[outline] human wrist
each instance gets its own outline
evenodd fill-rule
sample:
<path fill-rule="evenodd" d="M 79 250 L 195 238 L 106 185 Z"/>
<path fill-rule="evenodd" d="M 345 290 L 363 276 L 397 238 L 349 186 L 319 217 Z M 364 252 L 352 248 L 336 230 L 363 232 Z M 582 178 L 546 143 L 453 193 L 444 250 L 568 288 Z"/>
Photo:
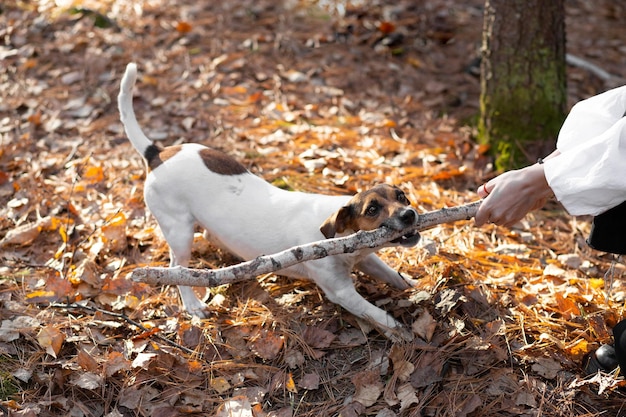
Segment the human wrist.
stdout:
<path fill-rule="evenodd" d="M 532 174 L 531 183 L 533 184 L 534 188 L 533 192 L 538 196 L 542 198 L 548 198 L 553 196 L 553 192 L 549 185 L 545 175 L 544 166 L 544 160 L 540 158 L 537 163 L 530 167 Z"/>

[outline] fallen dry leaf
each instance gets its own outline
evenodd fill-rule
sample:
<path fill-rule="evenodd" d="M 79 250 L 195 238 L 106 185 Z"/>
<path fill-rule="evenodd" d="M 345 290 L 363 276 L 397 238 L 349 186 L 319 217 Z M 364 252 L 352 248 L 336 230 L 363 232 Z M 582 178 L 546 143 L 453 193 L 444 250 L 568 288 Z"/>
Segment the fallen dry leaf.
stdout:
<path fill-rule="evenodd" d="M 284 342 L 283 336 L 275 332 L 264 330 L 258 334 L 250 344 L 250 349 L 253 353 L 261 358 L 268 360 L 274 359 L 280 352 L 283 346 Z"/>
<path fill-rule="evenodd" d="M 70 381 L 71 384 L 83 389 L 90 390 L 98 390 L 102 385 L 104 381 L 103 377 L 99 375 L 89 372 L 84 372 L 77 375 L 77 377 Z"/>
<path fill-rule="evenodd" d="M 366 407 L 373 405 L 383 392 L 383 385 L 379 375 L 375 370 L 361 372 L 352 377 L 352 381 L 355 387 L 355 393 L 353 397 L 353 401 L 357 402 Z"/>
<path fill-rule="evenodd" d="M 252 407 L 247 398 L 243 396 L 238 396 L 229 399 L 224 402 L 218 409 L 214 416 L 217 417 L 253 417 Z"/>
<path fill-rule="evenodd" d="M 37 335 L 37 341 L 42 348 L 50 355 L 56 358 L 61 349 L 62 345 L 65 340 L 65 334 L 56 327 L 51 325 L 46 325 L 41 329 Z"/>
<path fill-rule="evenodd" d="M 430 342 L 437 326 L 437 323 L 426 309 L 422 314 L 419 315 L 412 325 L 412 329 L 414 333 L 426 341 Z"/>
<path fill-rule="evenodd" d="M 148 136 L 162 146 L 187 142 L 202 143 L 230 153 L 254 174 L 288 190 L 347 195 L 384 181 L 402 187 L 420 212 L 475 201 L 477 186 L 495 175 L 488 145 L 475 143 L 475 124 L 480 92 L 479 57 L 484 0 L 353 2 L 344 7 L 337 2 L 197 2 L 181 0 L 173 7 L 150 1 L 40 2 L 4 2 L 0 8 L 0 59 L 7 70 L 0 73 L 0 351 L 2 355 L 4 406 L 21 416 L 97 414 L 112 417 L 124 415 L 216 415 L 230 399 L 242 414 L 263 417 L 454 415 L 511 417 L 534 412 L 564 417 L 620 414 L 626 397 L 621 378 L 582 378 L 582 358 L 602 343 L 612 343 L 611 328 L 625 316 L 624 263 L 586 247 L 590 219 L 569 217 L 554 201 L 510 229 L 461 221 L 422 232 L 423 244 L 413 248 L 388 248 L 379 252 L 385 262 L 416 279 L 415 287 L 402 291 L 355 273 L 357 289 L 367 300 L 380 305 L 417 336 L 413 344 L 393 344 L 332 303 L 314 283 L 270 274 L 255 281 L 196 292 L 208 302 L 206 319 L 193 318 L 182 311 L 176 289 L 135 283 L 127 278 L 135 267 L 169 264 L 168 247 L 144 200 L 145 165 L 126 139 L 115 102 L 125 64 L 137 61 L 141 74 L 135 94 L 135 111 Z M 565 2 L 569 51 L 623 79 L 625 63 L 619 40 L 626 37 L 621 3 L 605 2 Z M 569 105 L 611 87 L 586 69 L 567 65 Z M 190 264 L 199 268 L 215 268 L 238 261 L 205 240 L 197 229 Z M 56 329 L 66 337 L 59 350 L 53 348 L 54 331 L 46 330 L 47 348 L 35 342 L 42 328 Z M 355 375 L 372 371 L 372 381 L 359 380 Z M 352 399 L 357 392 L 369 407 Z"/>
<path fill-rule="evenodd" d="M 302 376 L 298 384 L 300 388 L 308 390 L 315 390 L 319 388 L 320 380 L 320 375 L 314 372 L 312 373 L 308 373 Z"/>

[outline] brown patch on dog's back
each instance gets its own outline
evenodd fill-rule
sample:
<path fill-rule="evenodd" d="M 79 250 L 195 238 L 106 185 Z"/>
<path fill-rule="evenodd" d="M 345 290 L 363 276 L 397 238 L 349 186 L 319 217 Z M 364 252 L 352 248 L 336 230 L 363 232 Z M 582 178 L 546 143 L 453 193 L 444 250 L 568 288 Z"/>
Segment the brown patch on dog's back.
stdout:
<path fill-rule="evenodd" d="M 241 164 L 226 154 L 222 152 L 209 148 L 201 149 L 199 153 L 206 167 L 213 172 L 222 175 L 240 175 L 249 171 Z"/>
<path fill-rule="evenodd" d="M 175 155 L 182 149 L 182 145 L 176 145 L 172 146 L 162 149 L 155 145 L 151 145 L 146 151 L 144 156 L 147 162 L 149 170 L 154 170 L 164 162 L 171 158 Z"/>
<path fill-rule="evenodd" d="M 209 148 L 202 148 L 198 153 L 206 167 L 213 172 L 222 175 L 237 175 L 249 172 L 244 166 L 226 154 L 222 152 Z M 154 170 L 166 161 L 174 156 L 182 150 L 183 145 L 174 145 L 163 149 L 154 144 L 147 148 L 144 156 L 147 162 L 149 170 Z"/>

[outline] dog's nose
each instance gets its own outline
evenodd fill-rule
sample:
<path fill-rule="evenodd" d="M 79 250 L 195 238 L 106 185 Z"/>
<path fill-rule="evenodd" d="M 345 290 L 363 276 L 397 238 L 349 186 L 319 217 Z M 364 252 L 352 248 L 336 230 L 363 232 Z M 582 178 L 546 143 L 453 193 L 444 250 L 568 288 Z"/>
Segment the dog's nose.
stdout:
<path fill-rule="evenodd" d="M 409 225 L 413 224 L 416 220 L 416 213 L 414 209 L 408 208 L 409 209 L 404 209 L 404 210 L 400 215 L 400 219 L 404 224 Z"/>

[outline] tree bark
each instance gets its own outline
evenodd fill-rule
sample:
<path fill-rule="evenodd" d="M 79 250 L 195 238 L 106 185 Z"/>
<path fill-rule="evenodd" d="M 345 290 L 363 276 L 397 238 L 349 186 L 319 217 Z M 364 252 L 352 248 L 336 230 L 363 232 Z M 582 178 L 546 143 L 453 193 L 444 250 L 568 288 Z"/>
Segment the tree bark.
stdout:
<path fill-rule="evenodd" d="M 505 170 L 526 165 L 554 150 L 556 136 L 564 119 L 567 101 L 566 82 L 564 0 L 487 0 L 485 6 L 481 69 L 481 85 L 479 133 L 479 143 L 489 144 L 495 159 L 496 170 Z"/>
<path fill-rule="evenodd" d="M 204 270 L 179 267 L 147 267 L 135 269 L 131 275 L 131 279 L 157 285 L 176 285 L 214 287 L 238 282 L 250 279 L 262 274 L 278 271 L 299 263 L 322 258 L 328 256 L 349 253 L 366 248 L 375 248 L 406 234 L 413 231 L 422 231 L 433 227 L 439 224 L 452 222 L 460 220 L 468 220 L 474 216 L 481 202 L 479 201 L 451 208 L 445 208 L 431 212 L 420 214 L 416 224 L 402 231 L 395 231 L 385 228 L 380 228 L 370 231 L 361 231 L 345 237 L 324 240 L 287 249 L 276 254 L 260 256 L 252 260 L 228 267 L 214 270 Z"/>

